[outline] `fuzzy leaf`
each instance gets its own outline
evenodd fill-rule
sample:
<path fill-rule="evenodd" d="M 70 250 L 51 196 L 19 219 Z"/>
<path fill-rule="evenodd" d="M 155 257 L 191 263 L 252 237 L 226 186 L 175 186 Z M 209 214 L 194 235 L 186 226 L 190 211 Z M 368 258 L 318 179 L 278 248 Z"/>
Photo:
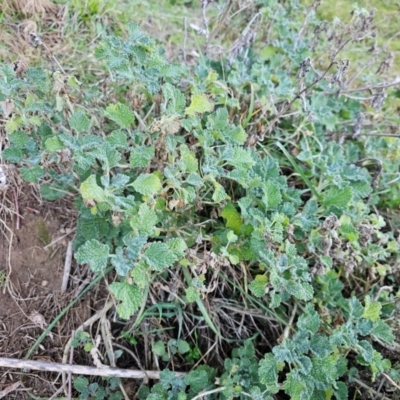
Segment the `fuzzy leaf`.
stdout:
<path fill-rule="evenodd" d="M 348 187 L 342 189 L 335 187 L 329 189 L 323 193 L 323 205 L 327 208 L 331 206 L 337 207 L 342 209 L 347 207 L 352 198 L 352 188 Z"/>
<path fill-rule="evenodd" d="M 79 133 L 83 132 L 88 130 L 90 125 L 90 121 L 82 111 L 78 111 L 78 112 L 73 113 L 69 119 L 69 123 L 71 128 L 75 130 Z"/>
<path fill-rule="evenodd" d="M 226 194 L 225 190 L 222 185 L 216 182 L 215 181 L 214 186 L 215 190 L 212 196 L 213 201 L 219 203 L 228 198 L 227 194 Z"/>
<path fill-rule="evenodd" d="M 93 239 L 88 241 L 83 245 L 79 249 L 75 254 L 75 258 L 79 264 L 87 263 L 94 272 L 99 272 L 106 267 L 109 255 L 110 250 L 108 245 L 100 243 L 97 239 Z"/>
<path fill-rule="evenodd" d="M 108 105 L 105 111 L 105 116 L 118 124 L 122 128 L 128 129 L 134 122 L 135 118 L 133 112 L 124 104 L 119 103 L 115 104 Z"/>
<path fill-rule="evenodd" d="M 22 167 L 20 171 L 23 179 L 28 182 L 34 183 L 38 183 L 39 179 L 43 177 L 45 175 L 44 171 L 41 167 L 37 166 L 36 166 L 32 168 Z"/>
<path fill-rule="evenodd" d="M 147 166 L 154 156 L 155 155 L 155 151 L 154 146 L 147 147 L 145 146 L 140 146 L 132 148 L 131 149 L 129 161 L 132 167 L 143 168 L 147 167 Z"/>
<path fill-rule="evenodd" d="M 265 294 L 265 289 L 268 282 L 268 277 L 265 275 L 256 275 L 255 279 L 253 280 L 249 286 L 250 289 L 254 296 L 259 297 L 263 297 Z"/>
<path fill-rule="evenodd" d="M 168 248 L 167 244 L 160 242 L 152 242 L 149 246 L 144 253 L 143 256 L 146 261 L 149 265 L 151 267 L 158 271 L 161 271 L 166 268 L 171 266 L 179 258 Z"/>
<path fill-rule="evenodd" d="M 240 214 L 232 203 L 228 203 L 223 209 L 221 213 L 221 215 L 225 220 L 226 218 L 226 227 L 233 230 L 235 234 L 239 235 L 240 233 L 240 229 L 243 223 L 242 218 Z"/>
<path fill-rule="evenodd" d="M 60 150 L 64 149 L 64 147 L 65 147 L 63 143 L 59 138 L 58 136 L 53 136 L 55 137 L 48 138 L 45 142 L 45 148 L 50 152 L 54 153 Z"/>
<path fill-rule="evenodd" d="M 278 382 L 278 365 L 273 354 L 269 353 L 264 356 L 264 357 L 259 363 L 258 373 L 259 377 L 261 383 L 265 385 L 268 391 L 272 393 L 276 393 L 279 391 Z"/>
<path fill-rule="evenodd" d="M 263 201 L 265 204 L 267 208 L 273 208 L 277 206 L 281 203 L 282 199 L 282 197 L 279 189 L 275 184 L 270 181 L 267 181 L 262 187 L 264 195 L 263 196 Z"/>
<path fill-rule="evenodd" d="M 146 203 L 142 203 L 139 207 L 138 214 L 132 217 L 130 221 L 131 226 L 135 232 L 140 232 L 145 233 L 150 235 L 154 232 L 156 223 L 159 222 L 156 213 L 151 209 L 149 207 Z"/>
<path fill-rule="evenodd" d="M 14 146 L 10 146 L 2 151 L 1 154 L 2 159 L 3 159 L 12 163 L 17 163 L 21 162 L 24 158 L 23 152 L 22 152 L 20 148 Z"/>
<path fill-rule="evenodd" d="M 110 144 L 112 147 L 117 148 L 126 148 L 127 144 L 127 137 L 125 133 L 123 131 L 119 130 L 113 130 L 110 135 L 106 137 L 106 142 Z"/>
<path fill-rule="evenodd" d="M 374 323 L 372 330 L 370 334 L 381 340 L 387 343 L 391 344 L 394 342 L 395 338 L 389 325 L 385 323 L 385 322 L 379 319 Z"/>
<path fill-rule="evenodd" d="M 139 175 L 137 179 L 132 183 L 132 185 L 136 191 L 144 195 L 153 195 L 157 193 L 161 190 L 161 182 L 158 176 L 154 174 L 150 174 L 144 173 Z"/>
<path fill-rule="evenodd" d="M 80 188 L 80 192 L 83 198 L 84 199 L 88 201 L 104 201 L 105 197 L 104 189 L 99 186 L 96 181 L 96 177 L 95 175 L 91 175 L 81 184 Z"/>
<path fill-rule="evenodd" d="M 365 298 L 365 305 L 364 310 L 362 316 L 364 318 L 369 319 L 373 321 L 377 321 L 379 318 L 382 305 L 380 302 L 371 302 L 371 298 L 368 294 Z"/>
<path fill-rule="evenodd" d="M 137 286 L 134 286 L 125 281 L 121 283 L 117 282 L 110 284 L 109 289 L 114 295 L 116 299 L 121 301 L 117 308 L 118 313 L 121 318 L 125 319 L 129 319 L 139 308 L 142 302 L 143 298 L 143 294 Z"/>
<path fill-rule="evenodd" d="M 210 112 L 214 109 L 214 104 L 208 99 L 207 95 L 202 93 L 198 93 L 193 95 L 192 94 L 190 106 L 185 109 L 185 114 L 192 116 L 193 116 L 197 113 L 201 113 Z"/>
<path fill-rule="evenodd" d="M 25 132 L 21 131 L 16 131 L 9 135 L 9 139 L 12 144 L 17 147 L 22 149 L 23 148 L 24 148 L 29 141 L 30 139 L 28 135 Z"/>

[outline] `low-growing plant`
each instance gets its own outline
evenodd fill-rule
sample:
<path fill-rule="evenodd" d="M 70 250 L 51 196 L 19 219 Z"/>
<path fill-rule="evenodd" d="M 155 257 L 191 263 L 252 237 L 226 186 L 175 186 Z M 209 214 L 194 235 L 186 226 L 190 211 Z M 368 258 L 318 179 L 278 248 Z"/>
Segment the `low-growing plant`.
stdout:
<path fill-rule="evenodd" d="M 40 186 L 41 197 L 49 201 L 72 195 L 80 213 L 75 241 L 75 259 L 100 274 L 108 265 L 114 266 L 116 278 L 108 287 L 118 302 L 118 316 L 125 321 L 136 313 L 138 322 L 144 316 L 149 289 L 159 281 L 169 281 L 171 271 L 185 282 L 175 294 L 181 302 L 199 314 L 219 341 L 230 343 L 238 336 L 227 336 L 205 303 L 218 278 L 227 287 L 225 295 L 256 305 L 280 326 L 280 337 L 265 343 L 252 331 L 239 339 L 254 337 L 226 359 L 216 384 L 217 371 L 208 366 L 200 366 L 181 379 L 168 369 L 161 374 L 161 381 L 151 388 L 141 387 L 139 399 L 236 398 L 271 399 L 282 390 L 293 399 L 347 399 L 350 386 L 364 385 L 365 375 L 373 382 L 381 375 L 395 383 L 399 374 L 381 349 L 395 345 L 396 282 L 399 251 L 398 239 L 376 207 L 387 206 L 389 194 L 399 192 L 393 175 L 400 162 L 394 158 L 396 138 L 364 136 L 377 114 L 385 122 L 386 96 L 398 96 L 384 91 L 394 85 L 358 65 L 353 68 L 340 54 L 347 45 L 361 50 L 374 41 L 373 14 L 356 8 L 348 26 L 317 20 L 315 4 L 308 9 L 293 0 L 285 6 L 276 1 L 256 2 L 253 15 L 232 45 L 230 57 L 216 60 L 205 54 L 194 67 L 168 61 L 162 48 L 134 24 L 127 25 L 127 38 L 104 36 L 94 54 L 110 73 L 108 79 L 86 87 L 83 79 L 38 67 L 22 68 L 4 64 L 0 69 L 0 92 L 8 144 L 2 152 L 3 160 L 19 165 L 23 180 Z M 185 355 L 196 347 L 181 338 L 167 342 L 157 341 L 152 350 L 167 363 L 173 354 Z M 393 155 L 390 168 L 381 158 L 384 153 Z M 243 280 L 228 280 L 235 271 L 242 273 Z"/>

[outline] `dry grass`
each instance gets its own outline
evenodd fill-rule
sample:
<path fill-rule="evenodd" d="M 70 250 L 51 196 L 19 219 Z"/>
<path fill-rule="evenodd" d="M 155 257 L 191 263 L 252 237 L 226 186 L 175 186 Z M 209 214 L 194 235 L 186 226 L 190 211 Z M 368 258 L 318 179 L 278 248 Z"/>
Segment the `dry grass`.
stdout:
<path fill-rule="evenodd" d="M 30 17 L 39 14 L 43 19 L 46 15 L 56 13 L 59 7 L 50 1 L 46 0 L 3 0 L 3 9 L 6 13 L 14 11 L 19 12 L 25 14 Z"/>

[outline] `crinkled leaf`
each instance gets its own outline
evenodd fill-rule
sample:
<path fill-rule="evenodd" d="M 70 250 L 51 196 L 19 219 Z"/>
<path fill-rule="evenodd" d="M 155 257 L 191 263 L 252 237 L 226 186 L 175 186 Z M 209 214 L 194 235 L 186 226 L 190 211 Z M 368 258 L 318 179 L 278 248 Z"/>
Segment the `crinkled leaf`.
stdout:
<path fill-rule="evenodd" d="M 83 132 L 88 130 L 90 125 L 90 121 L 87 117 L 84 112 L 80 111 L 76 111 L 78 112 L 73 113 L 69 119 L 69 123 L 71 128 L 75 130 L 79 133 Z"/>
<path fill-rule="evenodd" d="M 264 357 L 259 363 L 258 372 L 259 378 L 261 383 L 265 385 L 268 391 L 272 393 L 276 393 L 279 391 L 278 382 L 278 365 L 273 354 L 267 353 Z"/>
<path fill-rule="evenodd" d="M 22 150 L 19 148 L 14 146 L 10 146 L 2 151 L 1 154 L 2 159 L 8 161 L 12 163 L 18 163 L 22 161 L 23 161 L 24 157 Z"/>
<path fill-rule="evenodd" d="M 132 167 L 143 168 L 147 167 L 147 166 L 154 156 L 155 155 L 155 151 L 154 146 L 146 147 L 148 146 L 140 146 L 132 148 L 131 149 L 129 161 Z"/>
<path fill-rule="evenodd" d="M 105 194 L 104 189 L 99 186 L 96 181 L 96 177 L 95 175 L 91 175 L 81 184 L 80 188 L 80 192 L 83 198 L 84 199 L 88 201 L 104 201 L 105 199 Z"/>
<path fill-rule="evenodd" d="M 126 148 L 127 144 L 127 137 L 125 133 L 121 130 L 113 130 L 110 135 L 105 138 L 106 142 L 110 144 L 112 147 L 117 148 Z"/>
<path fill-rule="evenodd" d="M 183 239 L 177 238 L 173 238 L 168 240 L 167 245 L 170 251 L 171 250 L 175 255 L 175 256 L 179 258 L 182 257 L 187 249 L 187 245 L 185 241 Z"/>
<path fill-rule="evenodd" d="M 275 184 L 270 181 L 265 182 L 262 187 L 263 191 L 263 201 L 267 208 L 273 208 L 277 206 L 281 203 L 282 199 L 282 197 L 279 189 Z"/>
<path fill-rule="evenodd" d="M 297 325 L 300 330 L 306 330 L 310 332 L 311 333 L 316 333 L 320 325 L 320 319 L 318 314 L 315 310 L 313 306 L 309 304 L 309 305 L 306 306 L 305 311 L 299 318 L 297 324 Z"/>
<path fill-rule="evenodd" d="M 128 272 L 132 269 L 133 265 L 132 261 L 131 261 L 126 257 L 122 248 L 121 247 L 117 247 L 115 251 L 115 255 L 111 257 L 111 263 L 115 268 L 118 275 L 122 276 L 126 276 Z"/>
<path fill-rule="evenodd" d="M 149 265 L 151 267 L 158 271 L 161 271 L 166 268 L 171 266 L 179 258 L 168 248 L 167 244 L 160 242 L 152 242 L 149 246 L 144 253 L 143 256 L 146 261 Z"/>
<path fill-rule="evenodd" d="M 40 167 L 36 166 L 32 168 L 22 167 L 20 171 L 23 179 L 28 182 L 34 183 L 38 183 L 39 179 L 43 177 L 45 174 L 44 170 Z"/>
<path fill-rule="evenodd" d="M 222 185 L 216 182 L 215 181 L 214 186 L 215 190 L 212 196 L 213 201 L 219 203 L 227 199 L 228 197 L 228 196 L 225 191 L 225 190 Z"/>
<path fill-rule="evenodd" d="M 250 283 L 249 287 L 254 296 L 259 297 L 263 297 L 265 294 L 265 289 L 268 282 L 268 277 L 265 275 L 256 275 L 255 279 Z"/>
<path fill-rule="evenodd" d="M 53 153 L 58 151 L 64 149 L 65 147 L 63 143 L 58 136 L 53 136 L 55 137 L 48 138 L 45 142 L 45 147 L 48 151 Z"/>
<path fill-rule="evenodd" d="M 395 337 L 389 325 L 387 324 L 383 321 L 379 319 L 374 323 L 371 333 L 370 331 L 370 333 L 377 338 L 387 343 L 391 344 L 395 341 Z"/>
<path fill-rule="evenodd" d="M 133 112 L 124 104 L 119 103 L 115 104 L 108 105 L 105 111 L 105 116 L 110 119 L 117 123 L 120 127 L 126 129 L 130 127 L 134 123 L 135 119 Z"/>
<path fill-rule="evenodd" d="M 150 235 L 154 232 L 156 223 L 158 222 L 157 216 L 154 210 L 149 208 L 149 207 L 146 203 L 142 203 L 139 208 L 137 215 L 133 216 L 130 221 L 131 226 L 135 232 L 142 232 Z"/>
<path fill-rule="evenodd" d="M 232 203 L 227 203 L 221 212 L 221 216 L 225 219 L 226 219 L 226 227 L 233 230 L 235 234 L 239 234 L 243 223 L 242 218 L 240 214 Z"/>
<path fill-rule="evenodd" d="M 132 285 L 125 281 L 121 283 L 117 282 L 110 284 L 109 289 L 116 299 L 121 301 L 117 308 L 118 313 L 121 318 L 125 319 L 129 319 L 139 308 L 143 300 L 143 294 L 141 290 L 136 286 Z"/>
<path fill-rule="evenodd" d="M 132 185 L 136 191 L 144 195 L 153 195 L 157 193 L 161 190 L 162 187 L 161 182 L 158 176 L 154 174 L 150 174 L 144 173 L 139 175 L 137 179 L 134 181 Z"/>
<path fill-rule="evenodd" d="M 337 207 L 342 209 L 347 207 L 352 198 L 352 188 L 348 187 L 341 189 L 336 187 L 332 187 L 323 193 L 323 205 L 327 208 L 331 206 Z"/>
<path fill-rule="evenodd" d="M 92 239 L 83 244 L 75 254 L 75 258 L 79 264 L 87 263 L 94 272 L 99 272 L 106 267 L 109 256 L 110 249 L 108 245 L 100 243 L 97 239 Z"/>
<path fill-rule="evenodd" d="M 193 95 L 192 94 L 190 106 L 185 109 L 185 114 L 189 115 L 191 116 L 196 114 L 197 113 L 201 113 L 210 112 L 214 109 L 214 104 L 208 99 L 207 95 L 202 93 L 198 93 Z"/>
<path fill-rule="evenodd" d="M 23 149 L 26 145 L 30 140 L 29 136 L 24 132 L 22 131 L 17 131 L 10 134 L 9 137 L 10 142 L 15 146 L 22 149 L 22 147 Z"/>
<path fill-rule="evenodd" d="M 372 303 L 371 298 L 368 294 L 366 297 L 365 295 L 365 305 L 364 310 L 362 316 L 364 318 L 369 319 L 373 321 L 377 321 L 379 318 L 382 305 L 380 302 L 373 302 Z"/>

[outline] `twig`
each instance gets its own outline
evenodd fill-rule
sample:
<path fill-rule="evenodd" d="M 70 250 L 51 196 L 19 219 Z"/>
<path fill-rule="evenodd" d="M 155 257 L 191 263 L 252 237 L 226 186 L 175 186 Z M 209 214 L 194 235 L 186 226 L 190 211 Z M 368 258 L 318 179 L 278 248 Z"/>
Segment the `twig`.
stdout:
<path fill-rule="evenodd" d="M 24 369 L 30 369 L 40 371 L 49 371 L 61 373 L 63 372 L 78 375 L 82 374 L 83 375 L 126 378 L 139 379 L 160 379 L 160 371 L 143 371 L 105 367 L 100 369 L 95 367 L 78 365 L 70 365 L 59 363 L 54 363 L 42 361 L 27 360 L 23 360 L 11 358 L 6 358 L 0 357 L 0 367 Z M 182 377 L 188 374 L 184 372 L 174 372 L 178 377 Z"/>
<path fill-rule="evenodd" d="M 201 392 L 196 396 L 191 399 L 192 400 L 196 400 L 207 396 L 207 395 L 215 393 L 220 392 L 226 389 L 226 387 L 224 386 L 218 388 L 206 391 Z"/>
<path fill-rule="evenodd" d="M 383 400 L 390 400 L 390 399 L 382 394 L 379 393 L 364 383 L 360 380 L 356 378 L 353 377 L 352 379 L 360 386 L 365 389 L 369 391 L 375 395 L 377 399 L 378 398 L 379 398 Z"/>
<path fill-rule="evenodd" d="M 71 240 L 68 244 L 66 253 L 64 266 L 64 270 L 61 288 L 61 293 L 65 293 L 67 287 L 70 274 L 71 267 L 72 261 L 72 252 L 73 254 L 72 246 L 72 242 Z"/>
<path fill-rule="evenodd" d="M 6 396 L 10 393 L 17 389 L 21 384 L 21 382 L 19 381 L 16 382 L 6 387 L 4 390 L 0 391 L 0 399 L 4 398 Z"/>
<path fill-rule="evenodd" d="M 68 373 L 68 400 L 71 400 L 72 396 L 72 374 L 70 373 Z M 74 347 L 71 347 L 69 362 L 70 365 L 74 364 L 73 363 L 73 359 Z M 71 336 L 72 340 L 74 340 L 75 336 L 75 332 L 73 329 Z"/>
<path fill-rule="evenodd" d="M 14 199 L 15 208 L 16 220 L 16 230 L 19 230 L 20 228 L 20 219 L 19 212 L 18 197 L 17 193 L 15 189 L 15 187 L 12 187 Z"/>
<path fill-rule="evenodd" d="M 75 228 L 74 227 L 71 231 L 60 237 L 56 239 L 49 244 L 43 247 L 44 251 L 45 250 L 53 245 L 64 238 L 72 233 L 77 229 Z"/>

